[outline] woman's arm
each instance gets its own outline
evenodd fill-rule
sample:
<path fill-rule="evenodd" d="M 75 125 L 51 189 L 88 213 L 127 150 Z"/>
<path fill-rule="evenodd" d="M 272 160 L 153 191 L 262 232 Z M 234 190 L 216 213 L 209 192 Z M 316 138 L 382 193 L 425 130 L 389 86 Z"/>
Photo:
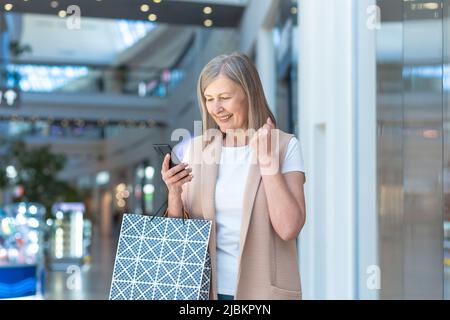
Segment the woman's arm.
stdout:
<path fill-rule="evenodd" d="M 306 218 L 304 188 L 305 177 L 303 172 L 290 172 L 283 174 L 279 171 L 278 173 L 271 175 L 262 175 L 268 206 L 271 223 L 280 238 L 286 241 L 292 240 L 297 237 L 305 222 Z"/>
<path fill-rule="evenodd" d="M 265 124 L 260 128 L 252 139 L 250 143 L 256 152 L 265 189 L 271 223 L 277 233 L 283 240 L 287 241 L 295 239 L 298 235 L 305 222 L 305 203 L 303 186 L 305 181 L 305 176 L 303 172 L 297 171 L 288 172 L 282 175 L 279 165 L 277 147 L 272 148 L 272 133 L 275 128 L 274 124 L 269 117 Z"/>

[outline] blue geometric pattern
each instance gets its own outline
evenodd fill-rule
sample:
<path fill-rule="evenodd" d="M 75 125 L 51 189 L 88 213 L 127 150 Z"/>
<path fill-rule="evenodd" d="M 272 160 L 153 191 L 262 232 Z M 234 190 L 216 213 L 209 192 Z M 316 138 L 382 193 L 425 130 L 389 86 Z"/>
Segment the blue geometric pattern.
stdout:
<path fill-rule="evenodd" d="M 184 219 L 145 216 L 134 214 L 125 214 L 123 219 L 115 261 L 109 300 L 209 300 L 209 295 L 211 268 L 211 261 L 208 252 L 208 246 L 211 227 L 211 222 L 206 220 Z"/>

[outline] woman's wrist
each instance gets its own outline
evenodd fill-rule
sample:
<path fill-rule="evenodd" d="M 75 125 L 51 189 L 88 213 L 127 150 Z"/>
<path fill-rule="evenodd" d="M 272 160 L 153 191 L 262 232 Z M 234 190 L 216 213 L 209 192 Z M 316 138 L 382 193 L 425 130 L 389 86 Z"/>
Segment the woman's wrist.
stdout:
<path fill-rule="evenodd" d="M 183 213 L 183 208 L 181 196 L 181 187 L 180 190 L 174 189 L 170 189 L 168 195 L 168 205 L 167 212 L 168 216 L 173 217 L 181 217 Z"/>

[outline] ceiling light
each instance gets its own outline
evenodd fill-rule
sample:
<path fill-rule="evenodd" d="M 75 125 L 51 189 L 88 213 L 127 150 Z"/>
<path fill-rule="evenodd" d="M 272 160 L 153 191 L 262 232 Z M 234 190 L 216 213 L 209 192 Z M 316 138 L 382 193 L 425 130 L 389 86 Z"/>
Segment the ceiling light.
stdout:
<path fill-rule="evenodd" d="M 156 21 L 157 19 L 157 15 L 155 14 L 151 14 L 148 16 L 148 20 L 152 21 Z"/>
<path fill-rule="evenodd" d="M 58 16 L 61 18 L 67 17 L 66 16 L 67 14 L 65 10 L 61 10 L 58 12 Z"/>
<path fill-rule="evenodd" d="M 53 9 L 54 8 L 58 7 L 59 4 L 58 1 L 51 1 L 50 5 Z"/>
<path fill-rule="evenodd" d="M 145 4 L 143 4 L 142 6 L 141 4 L 140 10 L 143 12 L 148 12 L 150 8 L 149 5 Z"/>
<path fill-rule="evenodd" d="M 214 24 L 213 23 L 211 19 L 206 19 L 204 22 L 204 26 L 206 27 L 210 27 Z"/>
<path fill-rule="evenodd" d="M 12 4 L 8 3 L 4 5 L 4 9 L 7 11 L 8 11 L 12 10 L 13 6 Z"/>
<path fill-rule="evenodd" d="M 437 3 L 429 2 L 427 3 L 423 3 L 423 7 L 426 9 L 431 10 L 435 10 L 439 9 L 439 4 Z"/>
<path fill-rule="evenodd" d="M 212 8 L 208 6 L 203 8 L 203 13 L 208 15 L 212 13 Z"/>

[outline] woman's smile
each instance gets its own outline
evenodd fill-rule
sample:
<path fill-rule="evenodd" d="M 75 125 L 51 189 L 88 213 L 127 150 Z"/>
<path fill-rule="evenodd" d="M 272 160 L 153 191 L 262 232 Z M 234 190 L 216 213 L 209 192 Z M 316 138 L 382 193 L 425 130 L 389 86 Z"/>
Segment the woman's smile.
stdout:
<path fill-rule="evenodd" d="M 222 117 L 217 117 L 218 121 L 224 123 L 228 122 L 229 120 L 232 116 L 232 114 L 228 114 L 230 115 L 220 116 Z"/>

